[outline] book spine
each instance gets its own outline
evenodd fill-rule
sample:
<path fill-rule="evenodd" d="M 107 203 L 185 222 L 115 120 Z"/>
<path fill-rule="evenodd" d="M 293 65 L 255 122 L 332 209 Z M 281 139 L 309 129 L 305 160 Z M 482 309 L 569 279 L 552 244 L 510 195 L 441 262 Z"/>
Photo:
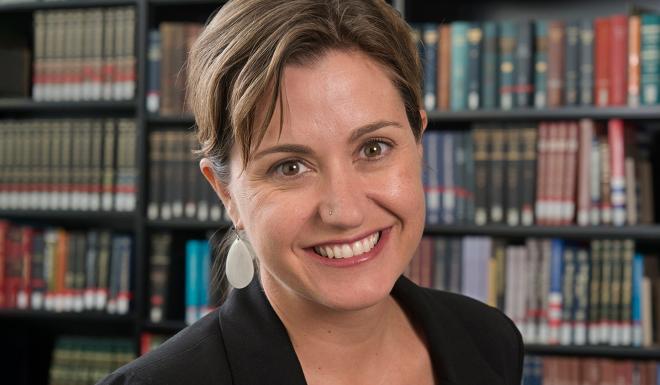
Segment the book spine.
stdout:
<path fill-rule="evenodd" d="M 576 182 L 578 159 L 577 161 L 578 151 L 578 134 L 579 128 L 577 122 L 571 121 L 566 124 L 567 133 L 566 142 L 566 148 L 564 160 L 564 172 L 563 174 L 565 178 L 563 195 L 564 197 L 564 203 L 562 213 L 562 224 L 566 225 L 574 223 L 576 203 Z"/>
<path fill-rule="evenodd" d="M 480 108 L 482 103 L 480 100 L 480 90 L 482 82 L 481 65 L 482 60 L 481 56 L 483 51 L 482 44 L 482 39 L 483 35 L 482 28 L 479 23 L 470 23 L 467 33 L 468 54 L 467 83 L 467 106 L 469 110 L 476 110 Z"/>
<path fill-rule="evenodd" d="M 46 289 L 45 270 L 45 235 L 43 231 L 35 231 L 32 246 L 32 260 L 30 280 L 30 308 L 33 310 L 39 310 L 43 309 L 44 303 L 44 297 Z M 0 258 L 0 263 L 2 262 Z"/>
<path fill-rule="evenodd" d="M 595 21 L 595 61 L 594 65 L 595 85 L 595 106 L 607 106 L 610 102 L 610 77 L 611 73 L 610 69 L 611 51 L 610 41 L 611 37 L 611 29 L 610 20 L 606 18 L 597 18 Z"/>
<path fill-rule="evenodd" d="M 84 281 L 85 281 L 83 297 L 84 308 L 87 310 L 91 310 L 95 308 L 94 296 L 98 288 L 98 257 L 99 235 L 98 231 L 91 231 L 87 233 L 87 248 L 85 252 L 85 268 Z"/>
<path fill-rule="evenodd" d="M 521 160 L 522 170 L 522 184 L 521 207 L 520 217 L 522 226 L 530 226 L 534 224 L 534 209 L 535 187 L 537 183 L 536 177 L 537 163 L 537 128 L 526 128 L 521 131 L 522 139 L 522 156 Z"/>
<path fill-rule="evenodd" d="M 559 343 L 562 345 L 571 345 L 573 342 L 573 333 L 574 327 L 573 323 L 575 295 L 574 290 L 576 284 L 575 280 L 576 270 L 576 251 L 570 247 L 566 247 L 563 251 L 562 260 L 562 265 L 563 269 L 562 274 L 561 292 L 562 298 L 561 317 L 561 321 L 559 333 Z"/>
<path fill-rule="evenodd" d="M 483 51 L 481 65 L 481 74 L 482 76 L 480 105 L 487 109 L 495 109 L 499 105 L 498 96 L 498 23 L 490 21 L 483 24 Z"/>
<path fill-rule="evenodd" d="M 450 24 L 443 24 L 439 26 L 439 53 L 440 55 L 437 61 L 439 66 L 438 73 L 438 81 L 437 90 L 439 94 L 438 97 L 438 109 L 443 110 L 448 110 L 450 107 L 451 72 L 452 64 L 452 40 L 451 35 L 452 29 Z"/>
<path fill-rule="evenodd" d="M 641 14 L 641 47 L 640 51 L 641 63 L 641 99 L 643 105 L 654 105 L 660 103 L 660 15 L 652 14 Z"/>
<path fill-rule="evenodd" d="M 580 105 L 585 106 L 593 105 L 594 97 L 594 30 L 593 21 L 590 19 L 583 19 L 580 23 L 579 56 L 579 99 Z"/>
<path fill-rule="evenodd" d="M 489 222 L 495 224 L 504 223 L 504 199 L 503 195 L 504 191 L 505 159 L 505 153 L 504 149 L 505 141 L 505 131 L 500 128 L 494 128 L 489 135 L 491 149 L 489 158 L 490 160 L 490 187 L 488 200 L 490 205 L 489 210 Z"/>
<path fill-rule="evenodd" d="M 506 194 L 505 198 L 506 204 L 506 223 L 510 226 L 518 226 L 520 221 L 520 199 L 519 195 L 521 184 L 519 179 L 521 178 L 521 162 L 520 143 L 521 141 L 519 128 L 511 127 L 505 131 L 506 141 L 504 145 L 506 146 Z"/>
<path fill-rule="evenodd" d="M 575 21 L 566 23 L 565 56 L 565 66 L 564 71 L 565 85 L 564 94 L 565 105 L 570 106 L 576 106 L 578 103 L 579 69 L 579 37 L 580 27 L 579 22 Z"/>
<path fill-rule="evenodd" d="M 564 105 L 563 95 L 565 86 L 563 76 L 564 76 L 565 54 L 565 30 L 564 23 L 560 21 L 551 21 L 548 27 L 548 64 L 547 103 L 548 107 L 558 107 Z"/>
<path fill-rule="evenodd" d="M 442 185 L 442 213 L 441 222 L 444 224 L 454 224 L 456 220 L 455 214 L 456 210 L 455 178 L 454 173 L 455 170 L 454 163 L 455 141 L 456 133 L 452 132 L 443 132 L 442 135 L 443 142 L 442 155 L 443 180 Z"/>
<path fill-rule="evenodd" d="M 533 73 L 533 30 L 534 28 L 532 23 L 528 21 L 518 23 L 518 31 L 515 54 L 515 99 L 515 106 L 525 108 L 533 105 L 534 86 Z"/>
<path fill-rule="evenodd" d="M 626 192 L 624 162 L 624 125 L 622 120 L 618 119 L 611 119 L 608 124 L 608 139 L 610 151 L 611 171 L 610 179 L 611 191 L 612 217 L 612 223 L 616 226 L 623 226 L 626 222 Z"/>
<path fill-rule="evenodd" d="M 475 215 L 475 198 L 476 194 L 475 179 L 474 142 L 473 144 L 472 136 L 470 132 L 463 133 L 463 140 L 465 151 L 464 159 L 465 165 L 464 173 L 465 195 L 465 222 L 469 224 L 474 223 Z"/>
<path fill-rule="evenodd" d="M 450 91 L 451 105 L 451 109 L 457 111 L 467 109 L 467 75 L 466 70 L 468 65 L 469 57 L 467 38 L 469 23 L 463 22 L 454 22 L 451 26 L 451 37 L 452 45 L 451 60 L 452 64 L 451 71 L 451 87 Z"/>
<path fill-rule="evenodd" d="M 638 218 L 637 211 L 639 206 L 637 196 L 640 189 L 636 173 L 636 158 L 638 158 L 636 145 L 635 128 L 625 124 L 624 129 L 624 152 L 625 162 L 624 167 L 626 199 L 625 197 L 626 213 L 626 223 L 629 225 L 636 225 L 638 222 Z"/>
<path fill-rule="evenodd" d="M 514 104 L 514 94 L 516 74 L 515 61 L 515 51 L 517 43 L 516 37 L 518 30 L 517 23 L 506 21 L 500 24 L 499 49 L 499 96 L 500 102 L 499 107 L 504 110 L 509 110 L 513 108 Z"/>
<path fill-rule="evenodd" d="M 453 135 L 454 147 L 452 152 L 453 158 L 454 193 L 455 202 L 454 217 L 456 223 L 466 223 L 466 202 L 467 198 L 466 177 L 465 173 L 467 160 L 466 155 L 466 135 L 462 132 L 455 132 Z"/>
<path fill-rule="evenodd" d="M 148 73 L 147 82 L 147 93 L 146 106 L 148 113 L 157 114 L 159 110 L 160 96 L 160 79 L 161 53 L 161 36 L 159 30 L 152 30 L 149 32 L 148 53 L 148 60 L 147 69 Z"/>
<path fill-rule="evenodd" d="M 578 226 L 586 226 L 589 224 L 590 198 L 590 180 L 591 164 L 590 160 L 592 149 L 594 122 L 589 119 L 581 119 L 579 123 L 579 139 L 578 162 L 578 179 L 577 222 Z"/>
<path fill-rule="evenodd" d="M 103 8 L 103 28 L 102 32 L 103 36 L 102 63 L 101 99 L 107 101 L 112 100 L 113 94 L 113 86 L 116 75 L 116 62 L 115 58 L 116 52 L 116 46 L 118 43 L 115 39 L 116 33 L 115 33 L 117 18 L 115 8 Z"/>
<path fill-rule="evenodd" d="M 586 249 L 581 248 L 577 253 L 578 267 L 575 290 L 576 306 L 574 324 L 573 343 L 577 345 L 585 345 L 587 342 L 587 325 L 589 305 L 589 279 L 590 275 L 589 254 Z"/>
<path fill-rule="evenodd" d="M 38 101 L 44 100 L 44 82 L 45 68 L 44 64 L 46 47 L 46 11 L 39 10 L 34 12 L 34 55 L 33 64 L 32 87 L 32 96 L 33 100 Z"/>
<path fill-rule="evenodd" d="M 610 259 L 612 266 L 611 271 L 610 292 L 609 321 L 609 330 L 608 335 L 610 344 L 616 346 L 621 344 L 622 303 L 623 273 L 624 258 L 623 257 L 623 245 L 621 240 L 613 240 L 611 243 Z"/>
<path fill-rule="evenodd" d="M 611 155 L 611 151 L 608 143 L 607 133 L 599 137 L 600 153 L 601 164 L 600 183 L 601 211 L 601 224 L 612 224 L 612 200 L 611 191 L 612 181 L 611 174 L 612 170 Z"/>
<path fill-rule="evenodd" d="M 548 47 L 549 43 L 548 26 L 548 21 L 539 20 L 535 22 L 535 44 L 534 59 L 535 63 L 534 68 L 534 106 L 537 108 L 547 108 L 548 64 Z"/>
<path fill-rule="evenodd" d="M 20 238 L 21 242 L 18 246 L 20 247 L 20 262 L 21 266 L 20 285 L 18 289 L 16 300 L 16 307 L 20 309 L 28 309 L 32 306 L 30 305 L 31 291 L 31 282 L 33 258 L 34 229 L 28 226 L 23 226 L 21 230 Z"/>
<path fill-rule="evenodd" d="M 602 240 L 592 240 L 590 254 L 591 275 L 590 279 L 589 310 L 588 339 L 589 344 L 594 345 L 601 343 L 600 333 L 601 317 L 600 308 L 601 284 L 602 262 Z"/>
<path fill-rule="evenodd" d="M 621 282 L 622 282 L 621 293 L 621 313 L 619 330 L 621 345 L 628 346 L 633 345 L 633 327 L 634 323 L 633 314 L 633 275 L 635 248 L 634 241 L 628 239 L 623 241 L 622 269 L 623 267 Z"/>
<path fill-rule="evenodd" d="M 193 324 L 199 317 L 199 298 L 201 278 L 199 268 L 202 264 L 198 261 L 201 257 L 198 253 L 197 246 L 194 240 L 190 240 L 186 242 L 186 254 L 185 258 L 186 262 L 186 278 L 185 283 L 186 291 L 186 302 L 185 300 L 186 309 L 185 320 L 187 324 Z"/>
<path fill-rule="evenodd" d="M 488 128 L 475 128 L 472 132 L 472 142 L 474 146 L 474 154 L 475 194 L 475 215 L 474 220 L 475 224 L 482 226 L 488 222 L 488 188 L 489 182 L 488 171 L 489 167 L 488 136 L 489 138 Z"/>
<path fill-rule="evenodd" d="M 612 243 L 614 241 L 604 240 L 601 247 L 602 259 L 602 268 L 600 290 L 601 288 L 600 301 L 599 305 L 600 309 L 599 340 L 601 343 L 610 344 L 612 313 L 612 297 L 614 278 L 612 272 L 614 265 L 614 257 Z"/>
<path fill-rule="evenodd" d="M 431 23 L 427 23 L 421 26 L 421 36 L 424 47 L 423 65 L 424 73 L 423 93 L 425 109 L 429 111 L 436 109 L 436 84 L 437 53 L 438 33 L 436 24 Z"/>
<path fill-rule="evenodd" d="M 543 225 L 547 223 L 547 219 L 546 215 L 547 209 L 547 192 L 546 185 L 548 162 L 548 138 L 549 130 L 547 122 L 540 122 L 538 129 L 538 158 L 536 170 L 537 177 L 536 182 L 535 218 L 538 225 Z"/>
<path fill-rule="evenodd" d="M 631 314 L 631 324 L 632 329 L 631 334 L 631 342 L 632 346 L 639 347 L 643 345 L 644 337 L 642 325 L 642 298 L 646 296 L 647 292 L 643 291 L 644 269 L 644 258 L 642 254 L 635 252 L 633 259 L 632 273 Z"/>
<path fill-rule="evenodd" d="M 609 105 L 621 106 L 627 104 L 628 98 L 627 92 L 628 86 L 628 80 L 627 76 L 628 72 L 628 15 L 616 15 L 610 17 L 610 62 Z"/>
<path fill-rule="evenodd" d="M 564 247 L 562 240 L 553 239 L 551 245 L 550 280 L 550 284 L 548 296 L 548 330 L 549 334 L 548 343 L 553 344 L 559 343 L 561 321 L 562 319 L 562 275 L 563 268 L 562 263 L 562 258 Z"/>
<path fill-rule="evenodd" d="M 600 185 L 601 163 L 601 159 L 600 142 L 597 127 L 594 127 L 594 133 L 593 131 L 590 159 L 590 165 L 591 167 L 589 176 L 590 204 L 590 224 L 594 226 L 600 224 L 601 220 L 601 189 Z"/>

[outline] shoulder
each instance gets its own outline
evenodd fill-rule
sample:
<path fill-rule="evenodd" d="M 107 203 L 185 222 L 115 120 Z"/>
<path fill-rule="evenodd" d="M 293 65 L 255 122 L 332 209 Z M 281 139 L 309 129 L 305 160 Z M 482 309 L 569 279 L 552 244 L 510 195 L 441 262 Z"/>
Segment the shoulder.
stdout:
<path fill-rule="evenodd" d="M 173 385 L 184 384 L 230 384 L 231 380 L 218 320 L 218 312 L 214 311 L 194 324 L 186 328 L 152 351 L 120 368 L 101 381 L 98 385 L 134 385 L 169 384 Z"/>
<path fill-rule="evenodd" d="M 524 355 L 524 346 L 521 334 L 511 319 L 498 309 L 466 296 L 454 293 L 423 288 L 424 294 L 434 309 L 443 309 L 445 316 L 449 315 L 456 321 L 457 327 L 463 329 L 482 356 L 503 378 L 512 379 L 511 383 L 520 383 L 519 377 L 522 371 Z"/>

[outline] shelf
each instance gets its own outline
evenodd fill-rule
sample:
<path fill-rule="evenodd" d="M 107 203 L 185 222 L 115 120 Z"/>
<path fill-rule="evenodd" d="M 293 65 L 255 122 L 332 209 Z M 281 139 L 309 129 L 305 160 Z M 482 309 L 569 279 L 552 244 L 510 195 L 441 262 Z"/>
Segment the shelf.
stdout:
<path fill-rule="evenodd" d="M 73 112 L 86 112 L 91 113 L 106 112 L 120 112 L 131 113 L 135 111 L 135 101 L 82 101 L 76 102 L 72 101 L 62 102 L 39 102 L 27 99 L 0 99 L 0 114 L 9 113 L 44 112 L 66 113 Z"/>
<path fill-rule="evenodd" d="M 553 237 L 571 239 L 585 239 L 598 238 L 619 239 L 630 238 L 640 240 L 651 240 L 660 241 L 660 225 L 655 225 L 625 226 L 621 227 L 607 226 L 598 227 L 592 226 L 583 227 L 577 226 L 556 226 L 558 227 L 531 226 L 527 227 L 521 226 L 514 227 L 505 225 L 487 225 L 483 226 L 471 225 L 427 225 L 425 229 L 425 235 L 450 235 L 454 236 L 471 235 L 482 235 L 504 237 L 513 237 L 517 238 L 528 237 Z"/>
<path fill-rule="evenodd" d="M 526 354 L 545 355 L 571 356 L 592 357 L 631 359 L 660 359 L 660 347 L 646 347 L 601 346 L 572 346 L 550 345 L 543 345 L 529 344 L 525 346 Z"/>
<path fill-rule="evenodd" d="M 148 0 L 148 5 L 159 6 L 178 6 L 182 5 L 182 0 Z M 221 6 L 223 2 L 216 0 L 185 0 L 186 5 L 204 5 Z"/>
<path fill-rule="evenodd" d="M 83 312 L 79 313 L 73 312 L 58 312 L 11 309 L 0 309 L 0 321 L 8 320 L 29 321 L 44 321 L 89 322 L 94 322 L 126 324 L 131 324 L 135 321 L 133 315 L 116 315 L 99 312 Z"/>
<path fill-rule="evenodd" d="M 48 222 L 53 225 L 77 225 L 96 226 L 106 228 L 128 230 L 133 228 L 135 218 L 135 214 L 130 212 L 100 212 L 78 211 L 18 210 L 14 210 L 6 211 L 0 210 L 0 218 L 4 219 L 19 220 L 27 222 L 33 221 Z"/>
<path fill-rule="evenodd" d="M 100 7 L 109 6 L 137 5 L 137 0 L 57 0 L 55 1 L 17 1 L 14 3 L 4 3 L 0 5 L 0 13 L 13 12 L 26 12 L 43 9 L 55 9 L 78 8 Z"/>
<path fill-rule="evenodd" d="M 143 325 L 144 332 L 145 331 L 156 333 L 171 334 L 175 334 L 183 329 L 188 326 L 184 321 L 165 321 L 156 323 L 148 321 L 145 321 Z"/>
<path fill-rule="evenodd" d="M 429 122 L 481 122 L 488 121 L 535 120 L 579 119 L 583 118 L 600 119 L 620 118 L 628 120 L 649 120 L 660 119 L 660 105 L 654 106 L 642 106 L 633 108 L 624 106 L 620 107 L 564 107 L 552 109 L 515 109 L 506 111 L 502 110 L 451 111 L 428 111 Z"/>
<path fill-rule="evenodd" d="M 150 116 L 147 121 L 150 126 L 184 126 L 187 128 L 191 128 L 195 123 L 195 122 L 192 116 L 171 117 L 155 116 Z"/>
<path fill-rule="evenodd" d="M 222 221 L 218 222 L 205 222 L 187 219 L 178 219 L 174 220 L 149 220 L 147 223 L 148 227 L 157 229 L 172 230 L 211 230 L 226 229 L 230 227 L 230 223 Z"/>

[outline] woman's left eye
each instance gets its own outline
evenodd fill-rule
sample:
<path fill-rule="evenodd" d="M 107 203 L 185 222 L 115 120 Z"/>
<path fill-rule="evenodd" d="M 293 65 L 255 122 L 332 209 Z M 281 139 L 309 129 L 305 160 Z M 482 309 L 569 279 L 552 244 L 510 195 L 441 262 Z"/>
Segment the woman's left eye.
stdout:
<path fill-rule="evenodd" d="M 391 147 L 391 145 L 383 141 L 379 140 L 368 141 L 362 148 L 361 151 L 363 155 L 367 158 L 376 158 L 382 155 L 388 151 Z"/>

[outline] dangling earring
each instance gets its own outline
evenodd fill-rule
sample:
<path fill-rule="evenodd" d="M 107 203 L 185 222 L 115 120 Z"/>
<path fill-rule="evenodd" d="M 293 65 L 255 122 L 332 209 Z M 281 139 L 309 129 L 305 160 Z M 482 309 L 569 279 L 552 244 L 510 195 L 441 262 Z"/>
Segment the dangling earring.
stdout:
<path fill-rule="evenodd" d="M 247 246 L 238 235 L 238 231 L 236 231 L 237 236 L 236 240 L 232 243 L 227 255 L 225 273 L 230 284 L 235 288 L 240 289 L 245 287 L 252 281 L 254 274 L 254 267 L 252 255 Z"/>

